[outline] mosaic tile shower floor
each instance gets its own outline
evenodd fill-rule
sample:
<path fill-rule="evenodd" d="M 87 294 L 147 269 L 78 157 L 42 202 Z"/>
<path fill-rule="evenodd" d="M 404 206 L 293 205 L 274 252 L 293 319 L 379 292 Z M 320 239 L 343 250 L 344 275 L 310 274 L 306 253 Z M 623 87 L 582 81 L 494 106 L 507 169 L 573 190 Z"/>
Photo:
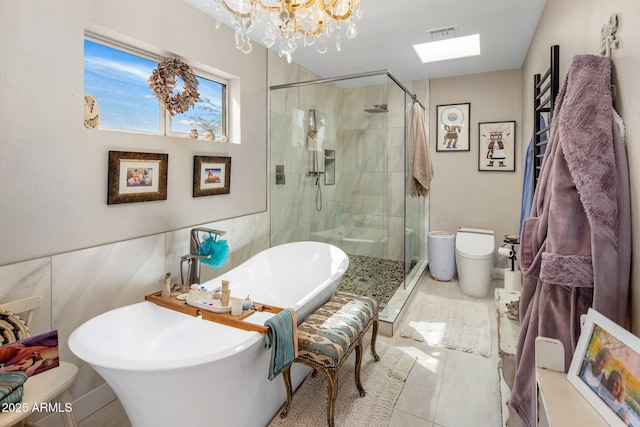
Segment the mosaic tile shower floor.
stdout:
<path fill-rule="evenodd" d="M 366 296 L 376 299 L 379 304 L 380 311 L 382 311 L 398 288 L 402 285 L 405 276 L 404 269 L 404 262 L 376 258 L 364 256 L 349 255 L 350 264 L 342 279 L 339 289 L 344 291 Z"/>

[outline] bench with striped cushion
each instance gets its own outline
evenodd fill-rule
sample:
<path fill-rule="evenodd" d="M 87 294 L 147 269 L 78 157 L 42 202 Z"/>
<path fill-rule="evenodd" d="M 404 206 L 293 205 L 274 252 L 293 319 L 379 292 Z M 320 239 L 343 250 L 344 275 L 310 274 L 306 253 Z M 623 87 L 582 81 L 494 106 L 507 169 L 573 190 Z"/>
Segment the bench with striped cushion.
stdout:
<path fill-rule="evenodd" d="M 378 325 L 378 303 L 371 298 L 339 291 L 335 296 L 309 316 L 297 327 L 298 339 L 298 357 L 293 361 L 305 364 L 324 374 L 327 381 L 327 420 L 330 427 L 334 426 L 334 405 L 337 394 L 338 374 L 339 368 L 354 348 L 356 352 L 355 379 L 358 390 L 361 396 L 366 395 L 361 383 L 360 374 L 362 358 L 362 337 L 372 326 L 371 350 L 375 360 L 379 360 L 375 347 Z M 287 393 L 287 400 L 281 413 L 281 417 L 287 417 L 292 398 L 292 392 L 289 368 L 282 373 Z"/>

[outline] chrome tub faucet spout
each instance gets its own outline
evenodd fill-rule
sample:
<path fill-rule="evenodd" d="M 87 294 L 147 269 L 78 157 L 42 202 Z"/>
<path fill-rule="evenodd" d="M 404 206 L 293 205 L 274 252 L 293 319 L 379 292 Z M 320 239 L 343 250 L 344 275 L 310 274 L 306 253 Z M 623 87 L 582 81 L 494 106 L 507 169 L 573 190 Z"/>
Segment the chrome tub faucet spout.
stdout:
<path fill-rule="evenodd" d="M 190 238 L 190 253 L 181 257 L 181 262 L 180 266 L 182 283 L 189 286 L 193 284 L 200 284 L 201 260 L 208 257 L 207 255 L 200 255 L 197 253 L 200 248 L 202 242 L 201 235 L 205 235 L 205 238 L 211 236 L 222 236 L 227 233 L 224 231 L 200 227 L 191 229 Z M 183 265 L 186 261 L 188 265 L 187 270 L 187 282 L 185 282 L 183 271 Z"/>

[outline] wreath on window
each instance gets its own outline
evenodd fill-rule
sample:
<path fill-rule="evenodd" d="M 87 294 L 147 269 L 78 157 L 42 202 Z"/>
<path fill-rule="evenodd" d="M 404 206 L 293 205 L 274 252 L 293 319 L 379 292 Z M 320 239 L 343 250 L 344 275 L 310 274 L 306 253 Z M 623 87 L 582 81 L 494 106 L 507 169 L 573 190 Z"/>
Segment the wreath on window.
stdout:
<path fill-rule="evenodd" d="M 152 75 L 148 78 L 147 82 L 159 100 L 163 108 L 167 110 L 172 116 L 179 113 L 183 113 L 190 109 L 199 99 L 199 94 L 197 90 L 198 82 L 195 74 L 189 66 L 177 58 L 166 58 L 158 63 L 158 67 L 154 69 Z M 184 83 L 184 87 L 181 93 L 173 95 L 177 76 L 181 78 Z"/>

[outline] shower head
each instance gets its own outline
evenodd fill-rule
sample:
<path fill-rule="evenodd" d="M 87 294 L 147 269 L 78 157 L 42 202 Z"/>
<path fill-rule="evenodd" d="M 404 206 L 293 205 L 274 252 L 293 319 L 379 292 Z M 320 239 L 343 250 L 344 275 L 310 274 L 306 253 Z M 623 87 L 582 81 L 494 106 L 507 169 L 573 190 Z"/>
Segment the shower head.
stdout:
<path fill-rule="evenodd" d="M 364 109 L 365 112 L 372 113 L 388 113 L 387 104 L 376 104 L 375 103 L 374 108 L 368 108 Z"/>

